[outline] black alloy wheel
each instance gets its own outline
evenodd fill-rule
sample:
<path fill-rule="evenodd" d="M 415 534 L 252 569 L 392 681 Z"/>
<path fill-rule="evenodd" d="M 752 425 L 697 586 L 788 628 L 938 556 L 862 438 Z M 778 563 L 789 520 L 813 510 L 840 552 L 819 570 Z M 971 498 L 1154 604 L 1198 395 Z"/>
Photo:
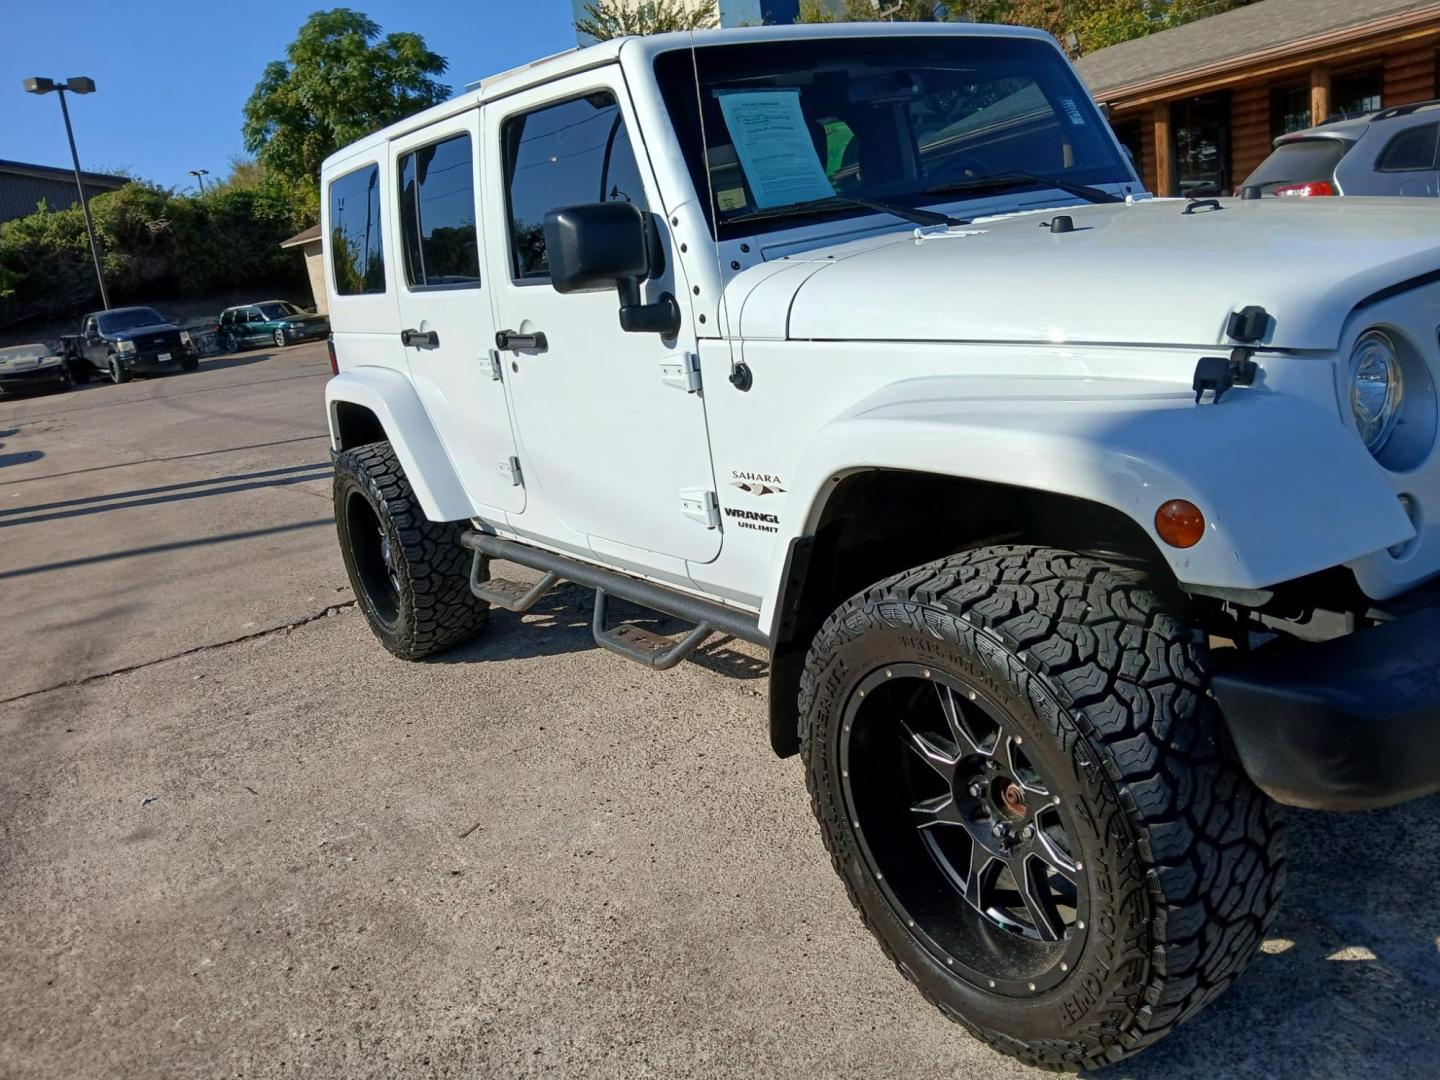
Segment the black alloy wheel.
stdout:
<path fill-rule="evenodd" d="M 1087 903 L 1082 868 L 1065 822 L 1069 813 L 1025 751 L 1022 731 L 999 703 L 959 679 L 919 664 L 894 664 L 875 670 L 855 688 L 845 711 L 840 750 L 843 789 L 861 850 L 888 900 L 936 960 L 973 984 L 998 993 L 1026 994 L 1055 985 L 1073 963 L 1082 943 Z"/>
<path fill-rule="evenodd" d="M 356 579 L 368 610 L 374 613 L 374 617 L 385 629 L 393 631 L 400 603 L 401 589 L 400 579 L 395 567 L 391 539 L 370 502 L 360 490 L 351 490 L 343 507 L 345 531 L 348 536 Z"/>
<path fill-rule="evenodd" d="M 1106 1065 L 1157 1041 L 1213 1000 L 1246 967 L 1273 921 L 1285 874 L 1283 814 L 1241 770 L 1207 687 L 1208 648 L 1204 635 L 1137 572 L 1079 554 L 1041 547 L 1009 545 L 970 550 L 881 579 L 838 607 L 813 639 L 800 685 L 798 730 L 812 804 L 833 863 L 856 908 L 888 957 L 940 1009 L 996 1048 L 1042 1068 L 1072 1070 Z"/>

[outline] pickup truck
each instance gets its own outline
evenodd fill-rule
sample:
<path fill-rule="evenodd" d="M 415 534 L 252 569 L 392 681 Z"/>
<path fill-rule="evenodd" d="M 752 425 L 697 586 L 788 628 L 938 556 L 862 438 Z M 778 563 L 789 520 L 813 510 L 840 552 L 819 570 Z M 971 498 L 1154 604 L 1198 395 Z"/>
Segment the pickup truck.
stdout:
<path fill-rule="evenodd" d="M 82 319 L 79 333 L 63 338 L 67 354 L 80 381 L 87 381 L 95 375 L 107 376 L 115 383 L 128 382 L 135 374 L 162 374 L 178 371 L 193 371 L 198 368 L 199 354 L 187 331 L 175 325 L 152 308 L 135 306 L 90 313 Z"/>
<path fill-rule="evenodd" d="M 1056 42 L 1035 30 L 950 24 L 746 28 L 609 41 L 507 73 L 340 150 L 323 163 L 321 204 L 335 376 L 327 384 L 338 541 L 361 609 L 385 649 L 418 660 L 484 633 L 491 610 L 524 611 L 561 580 L 593 589 L 596 644 L 663 672 L 718 635 L 754 642 L 769 656 L 769 741 L 779 755 L 800 754 L 821 835 L 850 898 L 888 958 L 944 1013 L 1000 1050 L 1047 1069 L 1098 1068 L 1155 1043 L 1230 986 L 1267 937 L 1285 881 L 1285 805 L 1344 812 L 1407 802 L 1440 789 L 1440 448 L 1440 243 L 1419 202 L 1152 198 Z M 613 618 L 616 597 L 688 623 L 678 637 Z M 534 578 L 501 578 L 500 564 L 528 567 Z"/>

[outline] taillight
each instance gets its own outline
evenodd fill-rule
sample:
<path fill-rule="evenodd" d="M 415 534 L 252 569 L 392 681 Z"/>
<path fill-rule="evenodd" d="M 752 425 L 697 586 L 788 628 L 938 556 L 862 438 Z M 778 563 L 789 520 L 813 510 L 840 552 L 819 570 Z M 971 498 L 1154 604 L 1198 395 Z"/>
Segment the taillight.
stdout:
<path fill-rule="evenodd" d="M 1331 183 L 1323 181 L 1313 181 L 1288 185 L 1276 188 L 1273 195 L 1284 197 L 1309 197 L 1334 196 L 1338 194 Z"/>
<path fill-rule="evenodd" d="M 333 338 L 333 335 L 327 337 L 327 348 L 330 368 L 333 375 L 339 375 L 338 361 Z"/>

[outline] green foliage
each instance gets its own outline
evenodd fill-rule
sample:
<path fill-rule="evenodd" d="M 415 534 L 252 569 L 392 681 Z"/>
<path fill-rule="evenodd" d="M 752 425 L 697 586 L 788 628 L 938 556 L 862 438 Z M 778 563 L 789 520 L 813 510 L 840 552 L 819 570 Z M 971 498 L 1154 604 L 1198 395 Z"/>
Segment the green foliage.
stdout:
<path fill-rule="evenodd" d="M 322 161 L 334 151 L 370 133 L 447 98 L 451 89 L 435 78 L 447 71 L 446 59 L 427 49 L 421 35 L 395 32 L 380 38 L 380 26 L 362 14 L 344 7 L 312 13 L 287 49 L 287 60 L 270 62 L 244 108 L 243 138 L 247 150 L 256 155 L 267 176 L 291 191 L 298 208 L 312 220 L 318 217 L 318 180 Z"/>
<path fill-rule="evenodd" d="M 584 6 L 588 16 L 575 22 L 576 31 L 600 41 L 631 35 L 640 36 L 668 32 L 710 29 L 719 25 L 716 10 L 712 4 L 688 5 L 681 0 L 597 0 Z"/>
<path fill-rule="evenodd" d="M 198 196 L 180 196 L 138 181 L 95 197 L 90 201 L 105 274 L 113 301 L 149 301 L 263 284 L 304 288 L 304 264 L 295 252 L 281 250 L 278 244 L 300 228 L 288 198 L 273 187 L 213 188 Z M 99 300 L 82 214 L 78 205 L 55 211 L 42 204 L 35 213 L 0 225 L 0 325 L 31 317 L 73 313 Z"/>
<path fill-rule="evenodd" d="M 1131 39 L 1244 6 L 1256 0 L 971 0 L 967 2 L 937 3 L 932 0 L 801 0 L 799 22 L 954 20 L 1003 23 L 1038 27 L 1052 33 L 1073 55 L 1081 55 Z"/>

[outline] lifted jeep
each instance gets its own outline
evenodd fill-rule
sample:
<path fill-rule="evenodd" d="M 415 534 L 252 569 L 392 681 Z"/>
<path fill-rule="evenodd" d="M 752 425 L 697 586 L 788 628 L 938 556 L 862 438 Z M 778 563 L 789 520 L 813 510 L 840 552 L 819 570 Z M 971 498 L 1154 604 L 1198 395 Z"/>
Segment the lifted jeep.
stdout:
<path fill-rule="evenodd" d="M 841 880 L 884 951 L 930 1000 L 982 1039 L 1039 1067 L 1101 1066 L 1155 1042 L 1229 986 L 1254 954 L 1275 914 L 1285 868 L 1282 804 L 1338 810 L 1383 806 L 1440 790 L 1440 610 L 1425 583 L 1440 571 L 1437 394 L 1440 251 L 1416 204 L 1151 199 L 1053 39 L 1014 28 L 894 25 L 767 28 L 615 40 L 509 73 L 342 150 L 324 164 L 322 207 L 336 375 L 327 386 L 339 541 L 362 610 L 387 650 L 418 659 L 476 636 L 493 606 L 522 612 L 562 579 L 594 589 L 597 644 L 663 671 L 719 633 L 761 644 L 770 656 L 769 740 L 779 754 L 803 753 L 814 810 Z M 608 618 L 613 596 L 693 624 L 678 640 Z M 497 559 L 538 570 L 534 585 L 491 577 Z"/>

